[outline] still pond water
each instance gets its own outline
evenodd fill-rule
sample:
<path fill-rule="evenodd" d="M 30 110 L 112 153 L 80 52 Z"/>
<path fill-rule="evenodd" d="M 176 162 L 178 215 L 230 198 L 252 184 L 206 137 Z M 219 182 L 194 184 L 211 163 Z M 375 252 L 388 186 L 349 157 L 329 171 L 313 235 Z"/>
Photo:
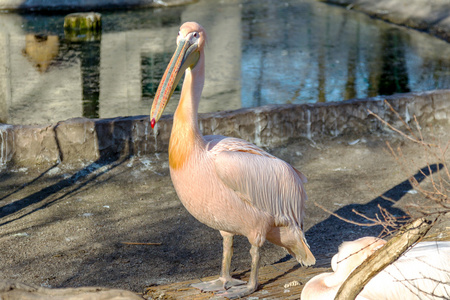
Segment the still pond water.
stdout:
<path fill-rule="evenodd" d="M 103 29 L 100 35 L 87 37 L 82 41 L 72 39 L 65 35 L 63 27 L 64 15 L 26 14 L 0 14 L 0 96 L 0 122 L 12 124 L 47 124 L 74 117 L 102 118 L 148 114 L 156 88 L 175 47 L 175 40 L 180 23 L 195 20 L 204 26 L 209 36 L 206 55 L 206 83 L 199 112 L 209 112 L 272 104 L 328 102 L 405 92 L 450 88 L 450 44 L 419 32 L 387 24 L 343 8 L 309 0 L 287 1 L 230 1 L 203 1 L 180 7 L 126 11 L 102 12 Z M 175 110 L 179 96 L 178 88 L 165 113 L 171 113 Z"/>

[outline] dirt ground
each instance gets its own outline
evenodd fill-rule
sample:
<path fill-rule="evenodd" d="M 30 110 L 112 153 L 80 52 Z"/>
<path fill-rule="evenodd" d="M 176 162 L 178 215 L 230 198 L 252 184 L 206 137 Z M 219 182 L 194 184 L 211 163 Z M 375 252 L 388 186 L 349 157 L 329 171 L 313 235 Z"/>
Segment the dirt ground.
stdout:
<path fill-rule="evenodd" d="M 68 287 L 97 286 L 125 289 L 140 293 L 147 287 L 218 274 L 221 260 L 221 238 L 219 233 L 198 222 L 187 212 L 178 199 L 170 180 L 166 152 L 157 155 L 106 162 L 95 162 L 80 166 L 60 164 L 46 168 L 11 168 L 2 170 L 0 180 L 0 280 L 13 280 L 42 287 Z M 407 178 L 413 174 L 421 182 L 420 169 L 437 162 L 423 153 L 423 149 L 390 132 L 379 132 L 362 136 L 323 137 L 312 140 L 302 139 L 294 140 L 286 146 L 267 150 L 301 170 L 308 178 L 306 189 L 309 197 L 305 222 L 305 232 L 313 253 L 318 257 L 335 252 L 341 242 L 363 236 L 380 234 L 381 227 L 360 227 L 341 221 L 316 206 L 315 202 L 347 218 L 364 222 L 352 212 L 352 208 L 371 217 L 378 213 L 378 203 L 397 216 L 405 215 L 405 203 L 422 198 L 412 190 Z M 250 265 L 249 245 L 244 237 L 236 237 L 232 270 L 248 269 Z M 267 242 L 261 252 L 262 265 L 271 264 L 291 258 L 282 249 Z M 405 174 L 385 148 L 387 141 L 395 147 L 400 146 L 408 162 Z M 439 137 L 444 144 L 449 141 L 450 129 L 448 125 L 424 129 L 430 139 Z M 449 220 L 439 225 L 439 230 L 450 230 Z M 389 196 L 394 202 L 383 200 L 380 195 Z M 157 243 L 152 245 L 136 243 Z"/>
<path fill-rule="evenodd" d="M 218 274 L 221 260 L 221 238 L 219 233 L 196 221 L 184 208 L 177 197 L 170 180 L 166 152 L 146 157 L 134 157 L 121 160 L 74 165 L 63 164 L 25 168 L 3 168 L 0 174 L 0 292 L 8 288 L 8 281 L 20 282 L 40 287 L 73 287 L 96 286 L 129 290 L 141 294 L 147 287 Z M 428 184 L 419 171 L 428 172 L 427 163 L 432 164 L 434 174 L 438 161 L 424 153 L 422 148 L 391 132 L 379 132 L 360 136 L 317 137 L 312 140 L 302 139 L 292 140 L 287 146 L 266 150 L 290 163 L 308 177 L 306 188 L 309 198 L 306 211 L 305 232 L 313 253 L 318 257 L 335 252 L 341 242 L 368 235 L 378 236 L 381 231 L 381 227 L 361 227 L 339 220 L 315 205 L 317 203 L 342 216 L 361 222 L 366 221 L 352 213 L 354 209 L 368 216 L 379 215 L 379 204 L 400 218 L 404 214 L 408 204 L 417 201 L 423 206 L 423 197 L 414 191 L 408 181 L 408 177 L 413 176 L 423 185 Z M 248 269 L 250 265 L 249 245 L 244 237 L 236 237 L 232 270 Z M 284 250 L 267 242 L 261 252 L 262 265 L 266 265 L 289 259 Z M 450 139 L 450 124 L 429 128 L 424 125 L 424 132 L 429 140 L 439 138 L 444 146 Z M 407 161 L 405 173 L 387 151 L 386 141 L 401 149 Z M 435 232 L 443 234 L 450 231 L 449 217 L 435 227 Z M 380 195 L 388 197 L 394 201 L 384 200 Z M 103 299 L 112 299 L 107 294 Z"/>

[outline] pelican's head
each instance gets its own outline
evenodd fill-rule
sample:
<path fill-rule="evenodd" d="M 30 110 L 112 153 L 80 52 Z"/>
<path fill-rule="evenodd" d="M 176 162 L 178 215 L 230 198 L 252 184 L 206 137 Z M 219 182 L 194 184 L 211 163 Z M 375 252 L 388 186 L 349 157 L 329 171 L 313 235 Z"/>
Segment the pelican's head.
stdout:
<path fill-rule="evenodd" d="M 206 34 L 204 28 L 196 22 L 185 22 L 180 28 L 176 42 L 177 42 L 177 48 L 163 76 L 154 99 L 150 115 L 152 129 L 161 116 L 174 90 L 181 78 L 187 68 L 193 69 L 197 64 L 201 55 L 202 55 L 204 46 L 206 42 Z"/>
<path fill-rule="evenodd" d="M 334 255 L 331 261 L 331 266 L 334 272 L 338 272 L 338 268 L 341 272 L 345 269 L 350 274 L 353 269 L 359 265 L 376 251 L 380 248 L 386 244 L 386 241 L 380 238 L 373 237 L 367 236 L 369 237 L 363 237 L 356 240 L 352 241 L 343 242 L 339 247 L 338 253 Z"/>

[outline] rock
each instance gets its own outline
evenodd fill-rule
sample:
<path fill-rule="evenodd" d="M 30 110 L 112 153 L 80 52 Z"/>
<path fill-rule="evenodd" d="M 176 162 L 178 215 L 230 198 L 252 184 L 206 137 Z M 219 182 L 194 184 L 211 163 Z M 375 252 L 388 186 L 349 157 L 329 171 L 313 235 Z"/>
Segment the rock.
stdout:
<path fill-rule="evenodd" d="M 99 40 L 101 35 L 101 14 L 94 12 L 88 12 L 86 13 L 73 13 L 66 16 L 64 20 L 64 30 L 66 39 L 77 42 L 78 41 L 88 41 Z"/>
<path fill-rule="evenodd" d="M 93 30 L 93 31 L 101 29 L 101 14 L 93 12 L 88 12 L 86 13 L 73 13 L 66 16 L 64 20 L 64 28 L 72 30 Z"/>

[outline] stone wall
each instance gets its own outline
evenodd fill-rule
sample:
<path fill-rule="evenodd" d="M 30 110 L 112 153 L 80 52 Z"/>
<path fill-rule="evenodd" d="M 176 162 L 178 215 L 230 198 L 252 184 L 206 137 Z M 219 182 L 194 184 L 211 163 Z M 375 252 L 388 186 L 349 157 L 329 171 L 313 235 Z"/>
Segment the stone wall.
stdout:
<path fill-rule="evenodd" d="M 204 114 L 199 116 L 200 128 L 205 135 L 216 134 L 242 138 L 263 147 L 273 147 L 283 145 L 293 138 L 305 137 L 312 139 L 319 136 L 336 136 L 342 134 L 353 134 L 362 135 L 379 130 L 383 130 L 385 126 L 373 116 L 369 114 L 369 109 L 391 124 L 401 125 L 400 121 L 384 102 L 384 98 L 396 109 L 405 121 L 410 122 L 415 114 L 421 125 L 439 122 L 448 124 L 450 115 L 450 90 L 438 90 L 427 92 L 402 94 L 381 98 L 358 99 L 341 102 L 317 104 L 266 106 L 255 108 Z M 75 118 L 49 125 L 0 125 L 0 165 L 13 164 L 20 166 L 31 166 L 52 164 L 60 161 L 69 162 L 87 162 L 102 159 L 112 159 L 132 155 L 139 156 L 157 152 L 167 151 L 172 123 L 172 116 L 162 116 L 155 131 L 150 128 L 148 115 L 107 119 L 95 119 Z"/>

